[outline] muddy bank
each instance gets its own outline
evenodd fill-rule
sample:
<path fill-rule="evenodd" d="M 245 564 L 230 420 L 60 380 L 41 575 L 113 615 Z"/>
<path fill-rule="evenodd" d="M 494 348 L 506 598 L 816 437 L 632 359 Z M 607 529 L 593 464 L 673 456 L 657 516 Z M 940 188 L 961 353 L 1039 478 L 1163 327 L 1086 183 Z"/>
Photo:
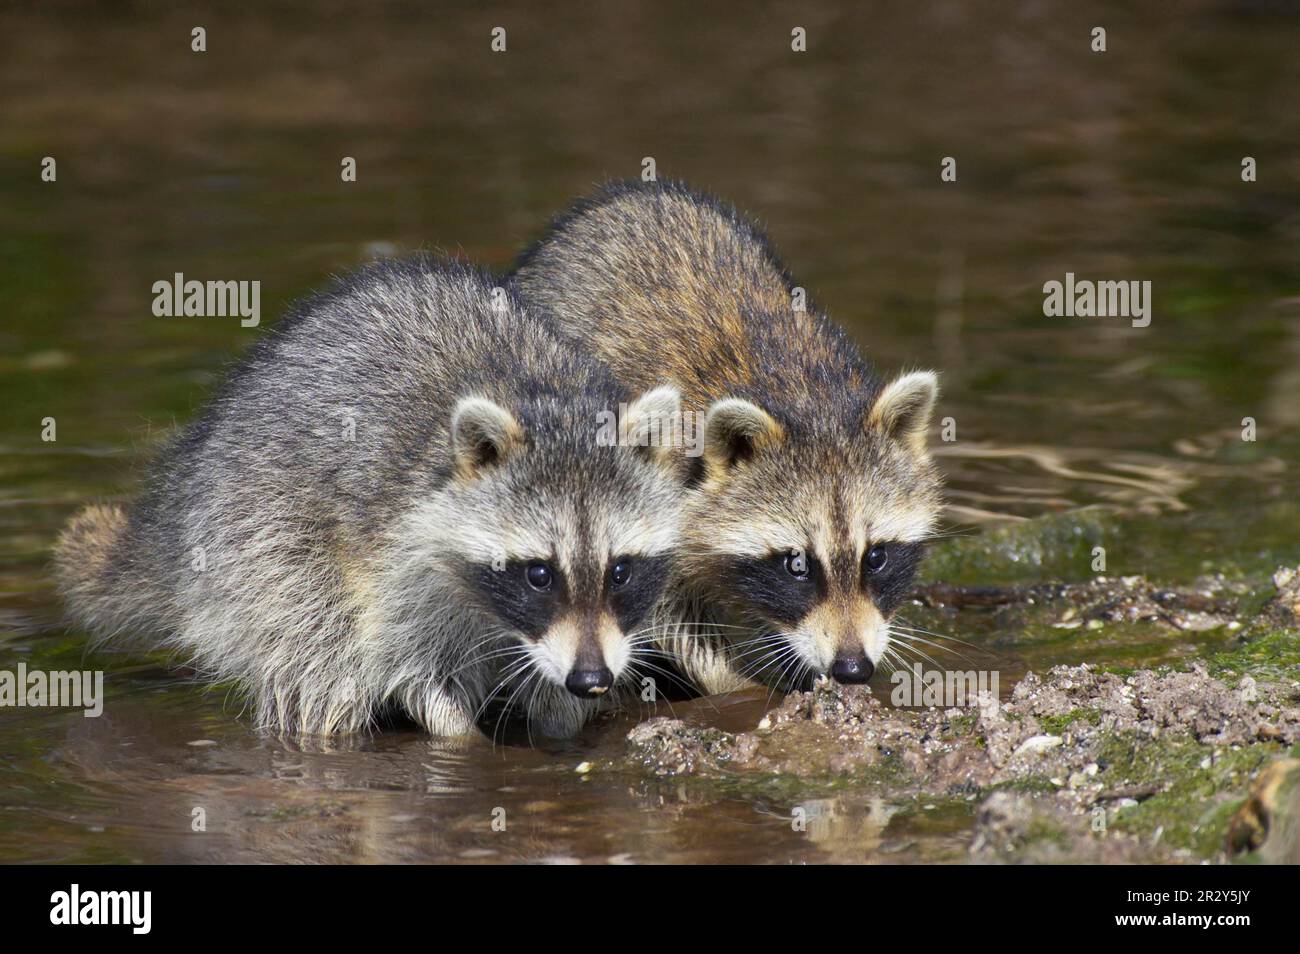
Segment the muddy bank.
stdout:
<path fill-rule="evenodd" d="M 1300 568 L 1282 567 L 1272 573 L 1272 591 L 1260 606 L 1260 595 L 1247 583 L 1218 574 L 1201 576 L 1188 586 L 1171 586 L 1155 583 L 1140 575 L 1119 577 L 1099 576 L 1086 582 L 1029 584 L 1001 586 L 962 586 L 939 582 L 920 587 L 909 596 L 916 605 L 932 609 L 961 610 L 982 609 L 1001 611 L 1038 605 L 1048 611 L 1057 628 L 1101 627 L 1109 623 L 1149 623 L 1180 631 L 1201 632 L 1221 628 L 1234 631 L 1250 626 L 1256 631 L 1300 626 Z"/>
<path fill-rule="evenodd" d="M 822 682 L 810 692 L 791 694 L 749 731 L 726 731 L 659 716 L 637 725 L 627 736 L 627 760 L 636 770 L 658 777 L 688 776 L 734 787 L 774 785 L 794 779 L 833 786 L 860 785 L 894 800 L 963 802 L 974 816 L 969 852 L 977 860 L 1162 861 L 1223 860 L 1245 851 L 1276 859 L 1296 853 L 1292 784 L 1275 783 L 1256 793 L 1251 785 L 1300 741 L 1300 672 L 1287 662 L 1300 642 L 1295 629 L 1300 573 L 1281 571 L 1274 577 L 1276 592 L 1243 621 L 1236 649 L 1193 662 L 1187 670 L 1105 671 L 1085 664 L 1027 674 L 1002 701 L 985 695 L 964 708 L 895 709 L 867 689 Z M 1200 627 L 1206 618 L 1236 619 L 1241 608 L 1217 592 L 1157 588 L 1137 579 L 1073 586 L 1036 587 L 1002 593 L 997 599 L 1030 599 L 1084 619 L 1114 613 L 1131 620 L 1130 607 L 1156 625 Z"/>

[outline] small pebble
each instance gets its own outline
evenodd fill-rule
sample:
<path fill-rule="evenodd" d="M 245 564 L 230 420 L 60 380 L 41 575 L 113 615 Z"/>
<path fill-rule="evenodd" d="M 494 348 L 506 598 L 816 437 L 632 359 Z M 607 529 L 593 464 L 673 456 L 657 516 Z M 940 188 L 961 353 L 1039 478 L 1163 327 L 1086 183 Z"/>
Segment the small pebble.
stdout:
<path fill-rule="evenodd" d="M 1027 739 L 1018 746 L 1014 753 L 1016 755 L 1031 753 L 1043 753 L 1062 744 L 1063 740 L 1060 736 L 1044 735 L 1038 735 Z"/>

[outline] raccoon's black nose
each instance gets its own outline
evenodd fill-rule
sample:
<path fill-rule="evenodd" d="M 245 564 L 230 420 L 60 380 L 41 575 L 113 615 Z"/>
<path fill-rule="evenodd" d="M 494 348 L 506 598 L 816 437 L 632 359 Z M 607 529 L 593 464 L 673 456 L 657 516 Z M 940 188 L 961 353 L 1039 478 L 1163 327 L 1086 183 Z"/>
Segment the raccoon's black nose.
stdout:
<path fill-rule="evenodd" d="M 612 673 L 606 666 L 598 669 L 586 670 L 572 670 L 568 675 L 565 682 L 566 688 L 574 695 L 585 698 L 598 696 L 610 689 L 613 684 L 614 678 Z"/>
<path fill-rule="evenodd" d="M 864 655 L 856 656 L 836 656 L 831 669 L 831 675 L 838 682 L 846 684 L 857 684 L 866 683 L 874 673 L 874 667 L 870 660 Z"/>

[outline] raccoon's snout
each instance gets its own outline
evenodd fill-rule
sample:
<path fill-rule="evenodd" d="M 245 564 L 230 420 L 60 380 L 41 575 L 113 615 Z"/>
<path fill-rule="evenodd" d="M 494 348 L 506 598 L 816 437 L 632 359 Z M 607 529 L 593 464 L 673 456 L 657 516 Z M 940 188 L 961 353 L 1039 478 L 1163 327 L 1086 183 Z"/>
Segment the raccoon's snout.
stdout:
<path fill-rule="evenodd" d="M 570 671 L 565 681 L 565 688 L 574 695 L 583 698 L 592 698 L 603 694 L 612 687 L 614 680 L 613 674 L 609 668 L 603 666 L 597 669 L 575 669 Z"/>
<path fill-rule="evenodd" d="M 845 684 L 858 684 L 867 683 L 874 673 L 874 666 L 868 657 L 863 653 L 855 655 L 836 655 L 831 668 L 830 675 L 838 682 Z"/>

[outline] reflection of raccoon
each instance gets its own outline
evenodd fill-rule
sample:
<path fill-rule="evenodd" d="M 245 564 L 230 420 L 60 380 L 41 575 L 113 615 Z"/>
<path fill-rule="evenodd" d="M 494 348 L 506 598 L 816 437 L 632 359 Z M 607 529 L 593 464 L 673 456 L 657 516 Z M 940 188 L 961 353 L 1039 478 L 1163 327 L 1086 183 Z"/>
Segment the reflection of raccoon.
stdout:
<path fill-rule="evenodd" d="M 694 677 L 707 689 L 727 689 L 742 672 L 797 685 L 825 672 L 844 682 L 865 682 L 889 647 L 889 616 L 902 599 L 940 509 L 940 480 L 926 449 L 926 431 L 938 388 L 932 372 L 907 373 L 887 385 L 876 377 L 843 332 L 811 306 L 798 310 L 794 283 L 758 229 L 733 209 L 675 184 L 617 183 L 572 208 L 521 258 L 513 283 L 524 299 L 555 312 L 566 333 L 590 346 L 627 386 L 641 388 L 668 383 L 680 388 L 686 408 L 706 408 L 705 452 L 696 475 L 700 492 L 683 522 L 683 586 L 675 588 L 669 616 L 726 619 L 725 633 L 746 633 L 738 624 L 760 630 L 747 638 L 683 634 L 674 641 Z"/>
<path fill-rule="evenodd" d="M 558 343 L 541 322 L 471 269 L 421 260 L 371 266 L 329 293 L 309 301 L 258 342 L 199 419 L 186 429 L 155 470 L 140 500 L 129 510 L 94 506 L 76 516 L 57 544 L 57 566 L 74 618 L 105 637 L 143 631 L 188 657 L 213 680 L 239 680 L 252 696 L 261 725 L 313 734 L 360 730 L 390 709 L 400 709 L 436 734 L 467 733 L 491 698 L 511 700 L 548 734 L 570 734 L 592 712 L 601 695 L 635 663 L 635 631 L 658 600 L 675 536 L 681 489 L 672 453 L 627 439 L 621 447 L 597 445 L 598 416 L 626 398 L 606 370 Z M 634 401 L 623 426 L 678 411 L 677 394 L 663 387 Z"/>

